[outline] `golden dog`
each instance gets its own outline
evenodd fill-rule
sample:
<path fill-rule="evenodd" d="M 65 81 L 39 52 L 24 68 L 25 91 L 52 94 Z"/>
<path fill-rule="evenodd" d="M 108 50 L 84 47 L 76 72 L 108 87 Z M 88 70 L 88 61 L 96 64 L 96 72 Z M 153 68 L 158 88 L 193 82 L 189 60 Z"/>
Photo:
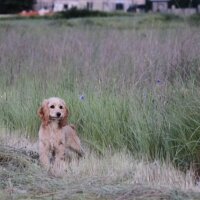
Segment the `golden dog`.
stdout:
<path fill-rule="evenodd" d="M 65 168 L 66 161 L 71 161 L 69 151 L 73 151 L 77 153 L 79 157 L 82 157 L 84 153 L 81 146 L 80 140 L 73 125 L 67 125 L 67 120 L 69 113 L 68 109 L 64 101 L 57 97 L 53 97 L 44 100 L 41 106 L 38 110 L 38 114 L 42 122 L 39 131 L 39 158 L 41 165 L 51 172 L 54 176 L 62 176 L 63 172 L 64 172 Z"/>

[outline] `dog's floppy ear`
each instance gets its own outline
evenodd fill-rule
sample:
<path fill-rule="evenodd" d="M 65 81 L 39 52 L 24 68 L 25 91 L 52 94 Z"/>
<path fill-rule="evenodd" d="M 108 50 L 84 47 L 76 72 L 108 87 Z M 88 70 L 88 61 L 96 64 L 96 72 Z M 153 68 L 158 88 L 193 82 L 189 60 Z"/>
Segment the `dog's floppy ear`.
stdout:
<path fill-rule="evenodd" d="M 67 125 L 68 115 L 69 117 L 69 111 L 66 105 L 64 107 L 64 117 L 61 119 L 59 124 L 60 128 L 61 128 Z"/>
<path fill-rule="evenodd" d="M 41 118 L 42 122 L 44 125 L 48 125 L 49 119 L 49 112 L 48 105 L 48 101 L 46 98 L 42 103 L 42 104 L 39 108 L 37 112 L 38 116 Z"/>

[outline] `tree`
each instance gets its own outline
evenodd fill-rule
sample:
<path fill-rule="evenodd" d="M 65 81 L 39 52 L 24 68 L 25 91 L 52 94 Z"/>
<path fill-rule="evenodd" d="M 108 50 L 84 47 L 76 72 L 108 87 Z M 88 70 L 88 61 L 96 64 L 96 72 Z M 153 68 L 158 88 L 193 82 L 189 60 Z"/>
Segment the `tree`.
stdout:
<path fill-rule="evenodd" d="M 200 0 L 171 0 L 170 3 L 170 5 L 174 5 L 178 8 L 184 8 L 193 7 L 197 7 L 198 4 L 200 4 Z"/>
<path fill-rule="evenodd" d="M 192 7 L 196 7 L 200 4 L 200 0 L 193 0 L 192 3 Z"/>
<path fill-rule="evenodd" d="M 152 9 L 152 4 L 150 0 L 146 0 L 146 4 L 145 7 L 146 11 L 148 11 Z"/>
<path fill-rule="evenodd" d="M 0 0 L 0 13 L 4 14 L 11 13 L 17 13 L 23 10 L 28 10 L 32 9 L 35 2 L 35 0 Z"/>

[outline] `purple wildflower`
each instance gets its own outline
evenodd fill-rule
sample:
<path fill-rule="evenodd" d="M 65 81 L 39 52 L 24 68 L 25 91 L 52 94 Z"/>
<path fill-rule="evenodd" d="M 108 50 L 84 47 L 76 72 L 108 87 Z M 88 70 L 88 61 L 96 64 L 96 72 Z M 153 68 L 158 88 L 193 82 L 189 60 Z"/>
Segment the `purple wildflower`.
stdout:
<path fill-rule="evenodd" d="M 161 84 L 161 80 L 157 79 L 159 80 L 156 80 L 157 85 L 158 84 Z"/>
<path fill-rule="evenodd" d="M 85 97 L 84 95 L 80 95 L 79 99 L 82 101 L 86 98 Z"/>

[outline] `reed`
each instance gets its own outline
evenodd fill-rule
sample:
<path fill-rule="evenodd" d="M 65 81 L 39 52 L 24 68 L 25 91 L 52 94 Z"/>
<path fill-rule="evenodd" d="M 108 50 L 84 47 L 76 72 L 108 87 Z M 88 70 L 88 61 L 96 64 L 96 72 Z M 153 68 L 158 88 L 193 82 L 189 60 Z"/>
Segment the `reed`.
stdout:
<path fill-rule="evenodd" d="M 164 160 L 170 160 L 175 164 L 185 170 L 192 166 L 196 168 L 200 167 L 199 156 L 199 141 L 200 133 L 199 124 L 200 114 L 199 87 L 200 63 L 199 58 L 200 50 L 199 39 L 199 26 L 194 26 L 185 18 L 164 17 L 160 15 L 156 16 L 152 15 L 133 16 L 102 18 L 90 18 L 65 20 L 61 19 L 57 20 L 32 19 L 28 20 L 0 20 L 0 126 L 11 131 L 17 130 L 30 137 L 36 137 L 38 133 L 39 121 L 36 112 L 42 100 L 52 96 L 58 96 L 65 99 L 70 109 L 70 123 L 75 123 L 82 139 L 92 148 L 103 154 L 107 149 L 126 149 L 138 157 L 146 156 L 150 161 L 155 159 Z"/>

